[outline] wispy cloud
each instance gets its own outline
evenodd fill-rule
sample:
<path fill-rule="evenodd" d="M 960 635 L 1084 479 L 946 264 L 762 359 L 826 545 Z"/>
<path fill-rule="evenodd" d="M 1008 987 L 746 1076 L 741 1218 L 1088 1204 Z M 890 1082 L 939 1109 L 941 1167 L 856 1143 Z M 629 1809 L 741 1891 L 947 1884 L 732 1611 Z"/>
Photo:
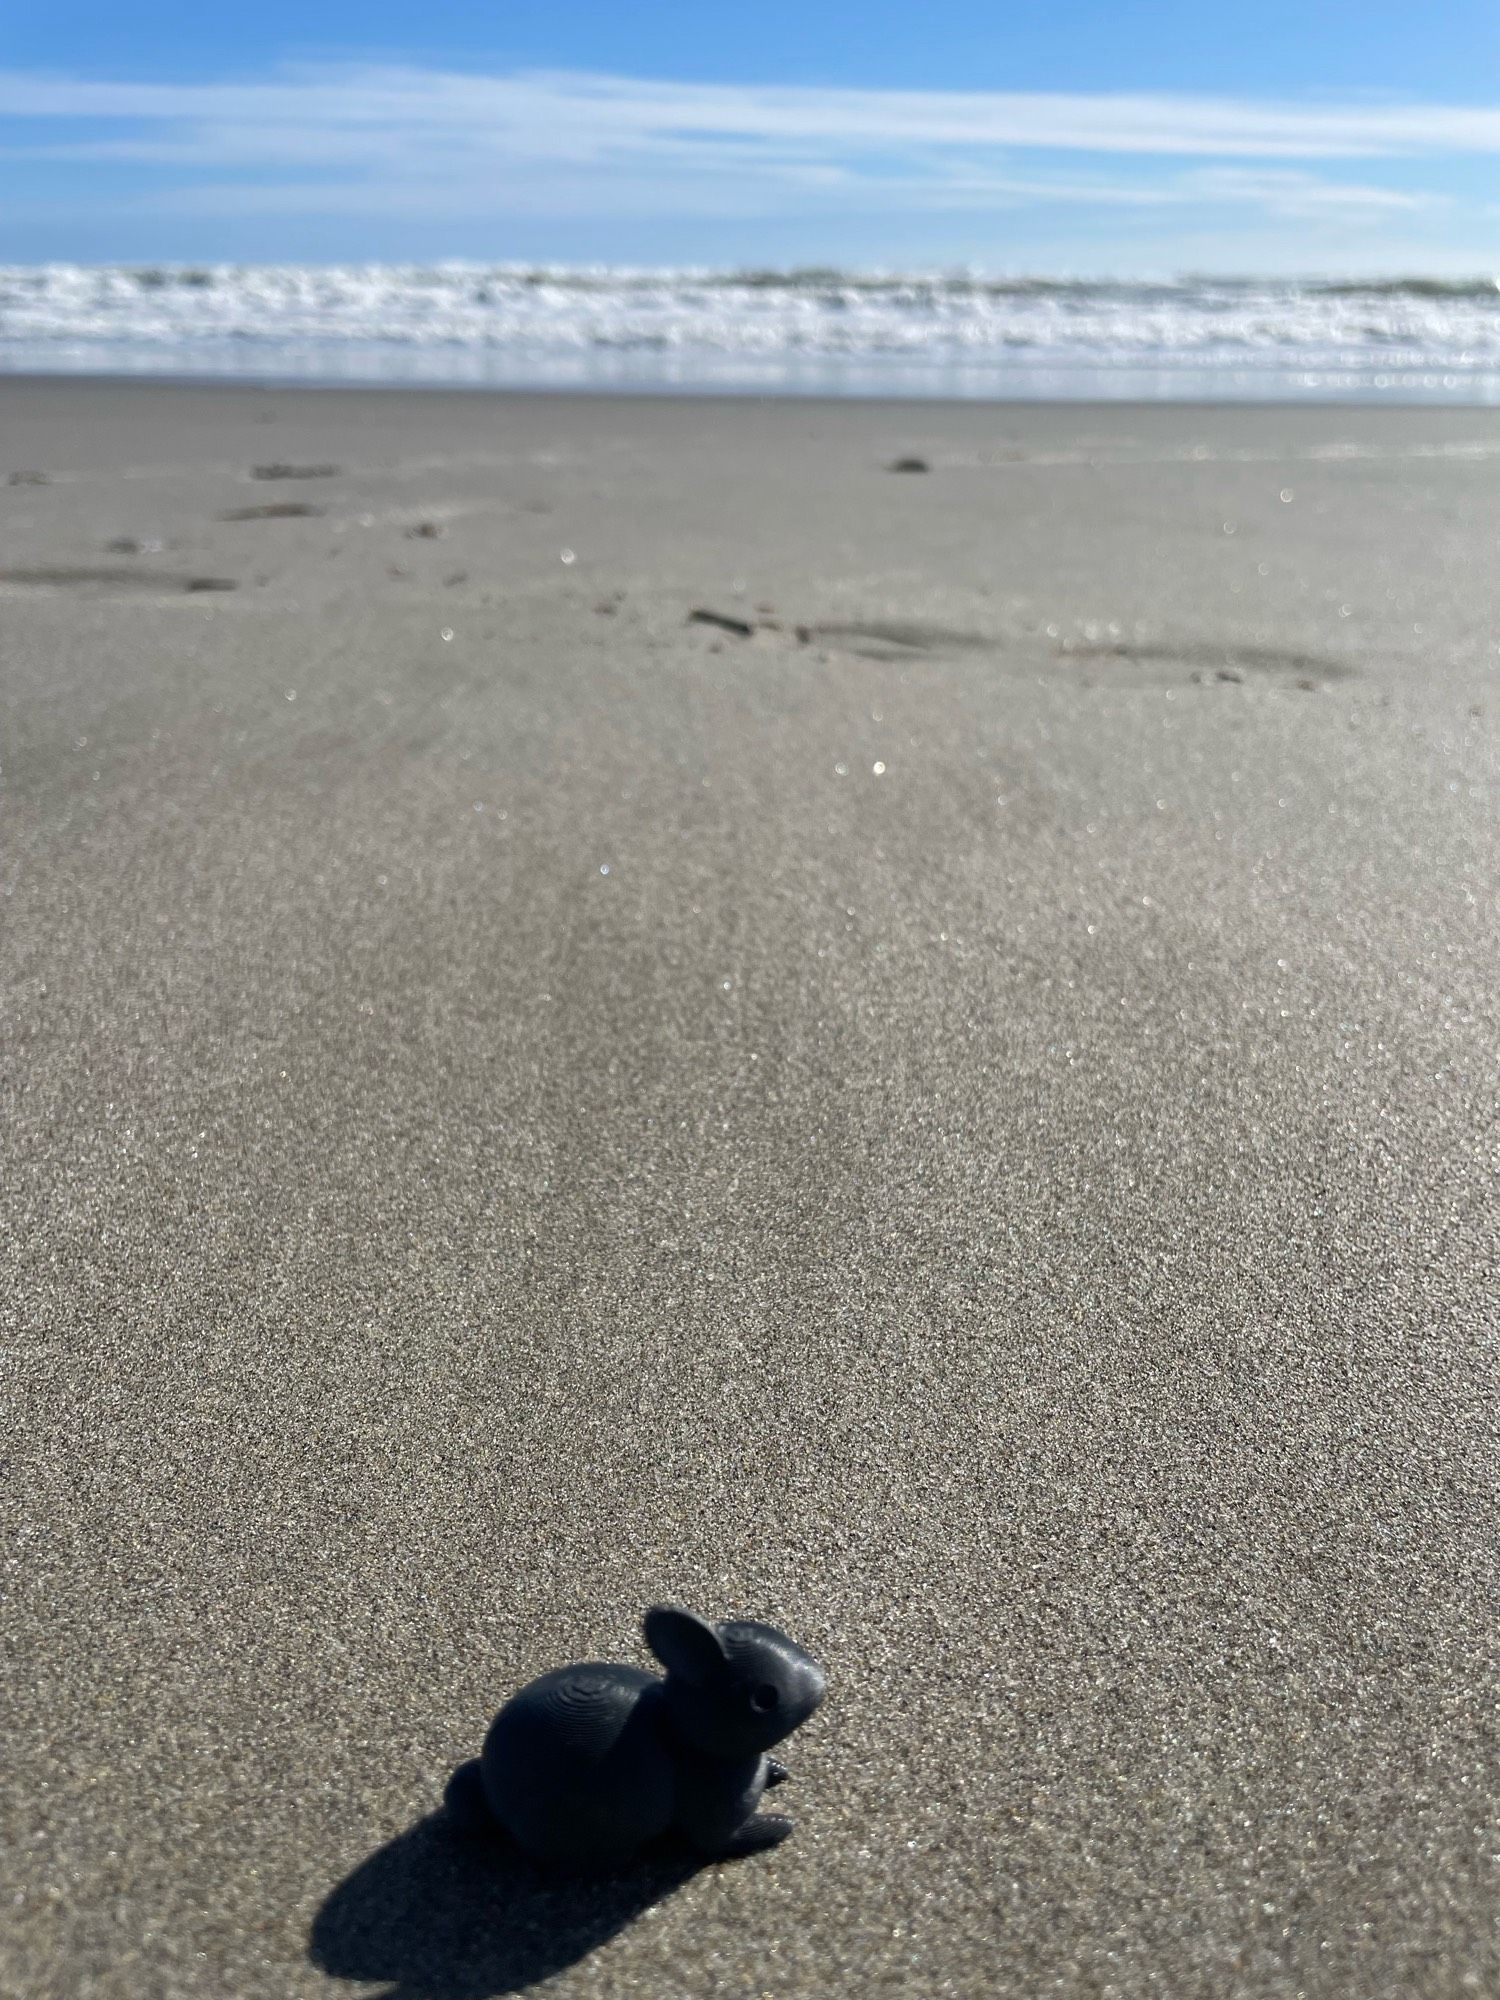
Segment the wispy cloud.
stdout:
<path fill-rule="evenodd" d="M 163 84 L 105 81 L 0 71 L 0 117 L 128 120 L 250 136 L 303 131 L 465 130 L 577 157 L 625 140 L 670 132 L 850 144 L 979 145 L 1105 153 L 1323 159 L 1463 152 L 1500 153 L 1500 106 L 1287 104 L 1184 95 L 903 91 L 683 83 L 583 73 L 531 72 L 491 76 L 387 66 L 289 69 L 264 82 Z"/>
<path fill-rule="evenodd" d="M 169 191 L 154 183 L 150 202 L 178 213 L 481 215 L 767 215 L 892 207 L 915 212 L 1047 204 L 1259 212 L 1268 217 L 1363 223 L 1428 206 L 1433 197 L 1385 182 L 1390 163 L 1500 152 L 1500 107 L 1379 103 L 1284 103 L 1174 95 L 906 91 L 696 84 L 583 73 L 469 74 L 389 65 L 286 69 L 258 82 L 148 83 L 0 72 L 0 118 L 11 122 L 0 155 L 18 159 L 174 170 Z M 1356 182 L 1335 167 L 1360 161 Z M 1076 156 L 1047 168 L 1047 155 Z"/>

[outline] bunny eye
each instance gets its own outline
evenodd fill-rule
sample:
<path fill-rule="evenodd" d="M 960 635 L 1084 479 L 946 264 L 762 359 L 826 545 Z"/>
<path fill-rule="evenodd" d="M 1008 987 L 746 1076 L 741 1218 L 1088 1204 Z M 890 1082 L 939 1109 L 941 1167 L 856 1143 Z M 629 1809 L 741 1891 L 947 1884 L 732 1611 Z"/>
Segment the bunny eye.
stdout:
<path fill-rule="evenodd" d="M 779 1705 L 779 1690 L 771 1684 L 761 1684 L 752 1691 L 750 1697 L 751 1706 L 758 1712 L 767 1713 L 773 1710 Z"/>

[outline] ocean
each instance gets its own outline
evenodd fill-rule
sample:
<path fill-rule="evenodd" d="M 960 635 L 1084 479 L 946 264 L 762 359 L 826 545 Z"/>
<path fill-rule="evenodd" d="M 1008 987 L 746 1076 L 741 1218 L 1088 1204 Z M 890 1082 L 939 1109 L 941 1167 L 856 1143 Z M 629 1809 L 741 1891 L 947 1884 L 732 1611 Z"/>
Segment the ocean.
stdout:
<path fill-rule="evenodd" d="M 1500 402 L 1500 281 L 1183 279 L 1153 284 L 823 270 L 747 271 L 549 268 L 445 262 L 430 265 L 0 266 L 0 371 L 331 383 L 923 396 L 960 398 Z"/>

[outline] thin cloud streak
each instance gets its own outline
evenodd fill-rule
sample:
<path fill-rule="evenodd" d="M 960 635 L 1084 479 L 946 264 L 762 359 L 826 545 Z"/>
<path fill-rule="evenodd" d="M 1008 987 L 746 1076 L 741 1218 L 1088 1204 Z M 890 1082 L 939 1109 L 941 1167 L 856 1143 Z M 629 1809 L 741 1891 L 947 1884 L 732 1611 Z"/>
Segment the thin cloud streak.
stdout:
<path fill-rule="evenodd" d="M 637 174 L 596 179 L 572 173 L 516 169 L 498 184 L 468 175 L 257 182 L 217 181 L 97 200 L 92 213 L 121 215 L 394 217 L 499 221 L 521 209 L 532 218 L 605 217 L 763 218 L 794 209 L 801 215 L 865 212 L 875 203 L 888 214 L 966 214 L 1039 207 L 1166 215 L 1210 211 L 1363 225 L 1439 207 L 1439 199 L 1321 181 L 1312 175 L 1187 175 L 1166 184 L 1126 187 L 1109 183 L 963 172 L 911 179 L 859 177 L 812 167 L 782 171 L 750 185 L 741 174 L 677 176 Z"/>
<path fill-rule="evenodd" d="M 21 120 L 94 119 L 196 127 L 207 142 L 216 132 L 366 128 L 386 134 L 481 135 L 592 158 L 623 140 L 690 134 L 845 145 L 983 146 L 1109 154 L 1320 159 L 1500 153 L 1500 106 L 1283 104 L 1183 95 L 907 91 L 687 83 L 570 72 L 526 72 L 489 76 L 392 66 L 290 67 L 268 82 L 163 84 L 115 82 L 0 71 L 0 115 Z"/>

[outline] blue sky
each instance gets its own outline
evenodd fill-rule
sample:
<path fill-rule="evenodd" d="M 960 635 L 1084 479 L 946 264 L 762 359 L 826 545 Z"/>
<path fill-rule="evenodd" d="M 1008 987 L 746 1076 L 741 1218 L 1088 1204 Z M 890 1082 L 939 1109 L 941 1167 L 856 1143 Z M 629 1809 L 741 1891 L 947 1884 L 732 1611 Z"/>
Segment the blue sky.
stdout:
<path fill-rule="evenodd" d="M 163 5 L 138 11 L 88 0 L 9 0 L 0 34 L 0 260 L 501 259 L 779 265 L 814 262 L 1048 273 L 1303 272 L 1471 274 L 1500 270 L 1500 7 L 1476 0 L 1242 5 L 944 0 L 921 4 L 630 5 L 627 0 L 438 5 Z"/>

